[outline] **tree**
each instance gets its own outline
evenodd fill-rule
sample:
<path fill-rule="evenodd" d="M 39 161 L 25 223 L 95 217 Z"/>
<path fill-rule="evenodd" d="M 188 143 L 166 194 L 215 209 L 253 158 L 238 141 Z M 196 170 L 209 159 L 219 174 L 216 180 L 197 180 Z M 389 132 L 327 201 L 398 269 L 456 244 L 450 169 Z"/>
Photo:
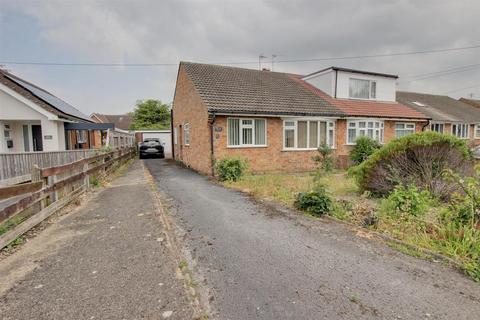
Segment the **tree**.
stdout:
<path fill-rule="evenodd" d="M 133 130 L 144 129 L 170 129 L 170 112 L 171 114 L 170 106 L 161 102 L 160 100 L 150 99 L 145 100 L 137 100 L 136 107 L 133 113 L 134 119 L 129 128 Z"/>

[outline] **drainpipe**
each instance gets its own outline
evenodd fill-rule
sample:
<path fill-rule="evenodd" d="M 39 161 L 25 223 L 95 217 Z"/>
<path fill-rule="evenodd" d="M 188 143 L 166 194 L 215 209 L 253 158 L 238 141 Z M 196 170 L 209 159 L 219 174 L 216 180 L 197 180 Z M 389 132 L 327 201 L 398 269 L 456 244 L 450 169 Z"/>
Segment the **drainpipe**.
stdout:
<path fill-rule="evenodd" d="M 214 127 L 215 117 L 215 113 L 211 113 L 212 114 L 209 114 L 210 134 L 210 141 L 211 155 L 210 153 L 211 159 L 211 172 L 212 176 L 215 176 L 215 164 L 214 145 Z"/>
<path fill-rule="evenodd" d="M 423 126 L 422 127 L 422 132 L 426 130 L 424 129 L 430 125 L 430 119 L 427 119 L 427 123 Z"/>

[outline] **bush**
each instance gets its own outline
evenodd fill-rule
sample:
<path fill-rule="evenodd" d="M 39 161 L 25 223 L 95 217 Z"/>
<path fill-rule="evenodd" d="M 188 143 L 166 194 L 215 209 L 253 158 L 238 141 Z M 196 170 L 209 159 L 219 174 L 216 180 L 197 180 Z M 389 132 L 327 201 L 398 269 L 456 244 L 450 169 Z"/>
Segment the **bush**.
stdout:
<path fill-rule="evenodd" d="M 217 170 L 219 180 L 224 181 L 238 181 L 243 175 L 247 169 L 247 165 L 246 161 L 240 158 L 232 157 L 234 158 L 227 158 L 223 159 L 216 164 L 216 172 Z"/>
<path fill-rule="evenodd" d="M 364 162 L 350 170 L 356 179 L 357 183 L 362 191 L 369 191 L 373 194 L 382 196 L 388 194 L 398 185 L 415 185 L 422 189 L 428 190 L 433 195 L 442 199 L 448 199 L 452 192 L 459 190 L 459 186 L 443 178 L 444 169 L 450 169 L 462 176 L 472 173 L 472 163 L 470 153 L 465 142 L 451 135 L 446 135 L 433 132 L 422 132 L 395 139 L 375 152 Z"/>
<path fill-rule="evenodd" d="M 428 209 L 431 202 L 431 197 L 428 191 L 425 190 L 421 191 L 416 187 L 412 185 L 405 187 L 402 185 L 398 185 L 389 196 L 385 201 L 385 206 L 389 214 L 394 214 L 398 213 L 403 214 L 407 214 L 411 216 L 418 217 L 424 216 Z"/>
<path fill-rule="evenodd" d="M 303 210 L 313 215 L 320 216 L 328 213 L 332 210 L 333 206 L 333 202 L 331 198 L 327 193 L 324 186 L 318 184 L 312 191 L 299 193 L 294 204 L 297 209 Z"/>
<path fill-rule="evenodd" d="M 314 162 L 317 164 L 317 175 L 320 175 L 321 173 L 330 172 L 332 171 L 334 166 L 333 149 L 329 146 L 324 143 L 317 149 L 319 154 L 318 155 L 313 157 Z"/>
<path fill-rule="evenodd" d="M 381 145 L 380 143 L 366 136 L 363 136 L 356 139 L 356 143 L 351 152 L 350 155 L 351 160 L 357 165 L 365 161 L 371 155 L 377 150 L 380 149 Z"/>

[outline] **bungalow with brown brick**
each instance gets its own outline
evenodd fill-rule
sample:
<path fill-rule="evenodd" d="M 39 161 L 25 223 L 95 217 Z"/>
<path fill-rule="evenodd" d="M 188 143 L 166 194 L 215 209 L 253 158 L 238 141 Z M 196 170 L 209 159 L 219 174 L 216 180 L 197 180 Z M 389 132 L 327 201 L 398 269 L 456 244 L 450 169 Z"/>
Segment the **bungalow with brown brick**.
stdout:
<path fill-rule="evenodd" d="M 312 170 L 315 166 L 312 158 L 321 144 L 325 143 L 334 149 L 339 166 L 345 167 L 348 163 L 349 153 L 358 136 L 368 136 L 382 143 L 387 142 L 394 138 L 423 130 L 429 123 L 430 116 L 396 101 L 396 76 L 392 75 L 333 67 L 304 76 L 292 74 L 185 62 L 181 62 L 178 72 L 172 112 L 173 145 L 175 159 L 194 169 L 207 174 L 213 174 L 213 161 L 232 156 L 241 156 L 248 161 L 250 170 L 254 172 L 295 172 Z"/>

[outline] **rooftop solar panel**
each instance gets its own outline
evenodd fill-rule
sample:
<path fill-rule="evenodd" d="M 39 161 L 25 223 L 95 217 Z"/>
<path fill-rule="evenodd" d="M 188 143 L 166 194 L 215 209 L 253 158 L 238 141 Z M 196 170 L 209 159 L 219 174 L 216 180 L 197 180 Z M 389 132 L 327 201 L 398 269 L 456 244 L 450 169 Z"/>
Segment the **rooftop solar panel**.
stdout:
<path fill-rule="evenodd" d="M 26 89 L 39 98 L 51 105 L 55 108 L 68 115 L 85 120 L 90 121 L 89 117 L 78 110 L 69 104 L 55 96 L 41 89 L 21 80 L 17 78 L 5 75 L 10 79 Z"/>

